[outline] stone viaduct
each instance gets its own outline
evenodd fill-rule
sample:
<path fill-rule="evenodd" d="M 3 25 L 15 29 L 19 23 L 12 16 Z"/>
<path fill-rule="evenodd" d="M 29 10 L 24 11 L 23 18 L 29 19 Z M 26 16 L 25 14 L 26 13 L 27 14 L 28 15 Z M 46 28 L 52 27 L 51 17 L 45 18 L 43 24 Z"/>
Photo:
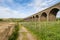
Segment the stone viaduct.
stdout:
<path fill-rule="evenodd" d="M 56 20 L 56 16 L 58 12 L 59 10 L 60 12 L 60 3 L 57 3 L 57 4 L 46 9 L 35 14 L 28 17 L 23 20 L 28 21 L 55 21 Z"/>

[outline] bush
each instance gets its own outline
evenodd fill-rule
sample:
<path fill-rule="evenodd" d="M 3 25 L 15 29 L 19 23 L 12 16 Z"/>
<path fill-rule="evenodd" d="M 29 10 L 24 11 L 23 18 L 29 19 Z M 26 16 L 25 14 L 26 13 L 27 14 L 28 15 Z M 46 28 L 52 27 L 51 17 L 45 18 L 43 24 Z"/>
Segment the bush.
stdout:
<path fill-rule="evenodd" d="M 19 24 L 15 25 L 15 28 L 12 34 L 9 38 L 8 40 L 17 40 L 19 33 L 18 34 L 19 29 L 19 25 L 17 25 Z"/>
<path fill-rule="evenodd" d="M 3 19 L 0 19 L 0 21 L 3 21 Z"/>

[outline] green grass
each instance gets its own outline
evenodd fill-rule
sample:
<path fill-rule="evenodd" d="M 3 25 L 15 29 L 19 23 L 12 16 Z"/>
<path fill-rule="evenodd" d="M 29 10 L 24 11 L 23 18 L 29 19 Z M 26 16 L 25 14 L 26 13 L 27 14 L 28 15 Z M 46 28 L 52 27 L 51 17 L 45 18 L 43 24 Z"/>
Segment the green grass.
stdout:
<path fill-rule="evenodd" d="M 36 35 L 38 39 L 36 40 L 60 40 L 60 21 L 57 21 L 53 22 L 21 22 L 22 26 L 23 25 L 35 35 Z"/>
<path fill-rule="evenodd" d="M 19 32 L 19 24 L 16 24 L 14 30 L 12 34 L 9 38 L 8 40 L 17 40 L 19 34 L 18 30 Z"/>

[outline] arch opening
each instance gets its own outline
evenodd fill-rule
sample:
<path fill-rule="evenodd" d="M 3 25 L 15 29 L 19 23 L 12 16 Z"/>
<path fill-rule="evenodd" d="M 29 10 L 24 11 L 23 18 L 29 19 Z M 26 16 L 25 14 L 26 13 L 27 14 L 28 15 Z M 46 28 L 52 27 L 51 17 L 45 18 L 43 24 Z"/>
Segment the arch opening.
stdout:
<path fill-rule="evenodd" d="M 36 18 L 39 18 L 38 14 L 37 16 L 36 14 Z"/>
<path fill-rule="evenodd" d="M 60 19 L 60 10 L 59 10 L 56 16 L 56 20 L 59 21 Z"/>
<path fill-rule="evenodd" d="M 42 20 L 40 21 L 47 21 L 47 14 L 44 12 L 43 12 L 40 19 Z"/>
<path fill-rule="evenodd" d="M 39 15 L 36 15 L 35 17 L 35 21 L 38 21 L 39 19 Z"/>
<path fill-rule="evenodd" d="M 56 16 L 59 10 L 60 9 L 54 8 L 50 11 L 49 16 L 49 21 L 55 21 L 56 20 Z"/>
<path fill-rule="evenodd" d="M 31 17 L 34 19 L 31 20 L 35 21 L 35 16 Z"/>
<path fill-rule="evenodd" d="M 34 15 L 33 18 L 35 18 Z"/>

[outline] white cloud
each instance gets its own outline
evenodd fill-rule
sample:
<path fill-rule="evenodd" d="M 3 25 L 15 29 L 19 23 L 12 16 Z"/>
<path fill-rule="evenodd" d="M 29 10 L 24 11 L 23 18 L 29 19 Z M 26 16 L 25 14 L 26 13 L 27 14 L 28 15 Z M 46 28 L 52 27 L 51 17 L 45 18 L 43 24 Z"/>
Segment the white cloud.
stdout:
<path fill-rule="evenodd" d="M 48 6 L 47 2 L 51 2 L 52 0 L 47 1 L 43 2 L 43 0 L 32 0 L 34 1 L 26 6 L 30 6 L 33 7 L 34 11 L 33 14 L 38 12 L 48 7 L 47 4 Z"/>
<path fill-rule="evenodd" d="M 60 18 L 60 12 L 59 10 L 56 17 L 59 18 Z"/>
<path fill-rule="evenodd" d="M 28 5 L 28 6 L 32 6 L 33 8 L 34 10 L 35 8 L 35 12 L 38 12 L 47 8 L 53 5 L 54 4 L 50 4 L 56 2 L 58 0 L 53 1 L 55 0 L 33 0 L 33 2 L 29 4 Z"/>
<path fill-rule="evenodd" d="M 6 5 L 9 3 L 9 6 L 8 7 L 2 7 L 2 6 L 0 6 L 0 18 L 4 18 L 5 17 L 5 18 L 8 17 L 9 18 L 9 17 L 13 17 L 13 18 L 16 17 L 17 18 L 17 17 L 20 17 L 21 18 L 23 17 L 23 18 L 31 15 L 36 13 L 38 12 L 45 9 L 45 8 L 48 8 L 51 5 L 51 3 L 55 2 L 54 0 L 32 0 L 33 2 L 29 3 L 26 7 L 23 7 L 19 4 L 14 3 L 13 0 L 0 0 L 0 2 L 4 3 Z M 4 1 L 7 2 L 7 4 L 4 3 Z M 33 7 L 29 9 L 29 7 Z M 10 9 L 13 8 L 14 10 Z M 27 9 L 27 11 L 25 9 Z M 50 5 L 49 4 L 50 4 Z M 8 7 L 9 7 L 9 8 Z M 16 10 L 17 10 L 17 11 Z M 29 10 L 29 11 L 28 11 Z"/>
<path fill-rule="evenodd" d="M 0 5 L 0 18 L 21 18 L 26 16 L 26 14 L 22 13 L 21 13 L 18 11 L 12 10 L 8 8 L 2 7 Z"/>

